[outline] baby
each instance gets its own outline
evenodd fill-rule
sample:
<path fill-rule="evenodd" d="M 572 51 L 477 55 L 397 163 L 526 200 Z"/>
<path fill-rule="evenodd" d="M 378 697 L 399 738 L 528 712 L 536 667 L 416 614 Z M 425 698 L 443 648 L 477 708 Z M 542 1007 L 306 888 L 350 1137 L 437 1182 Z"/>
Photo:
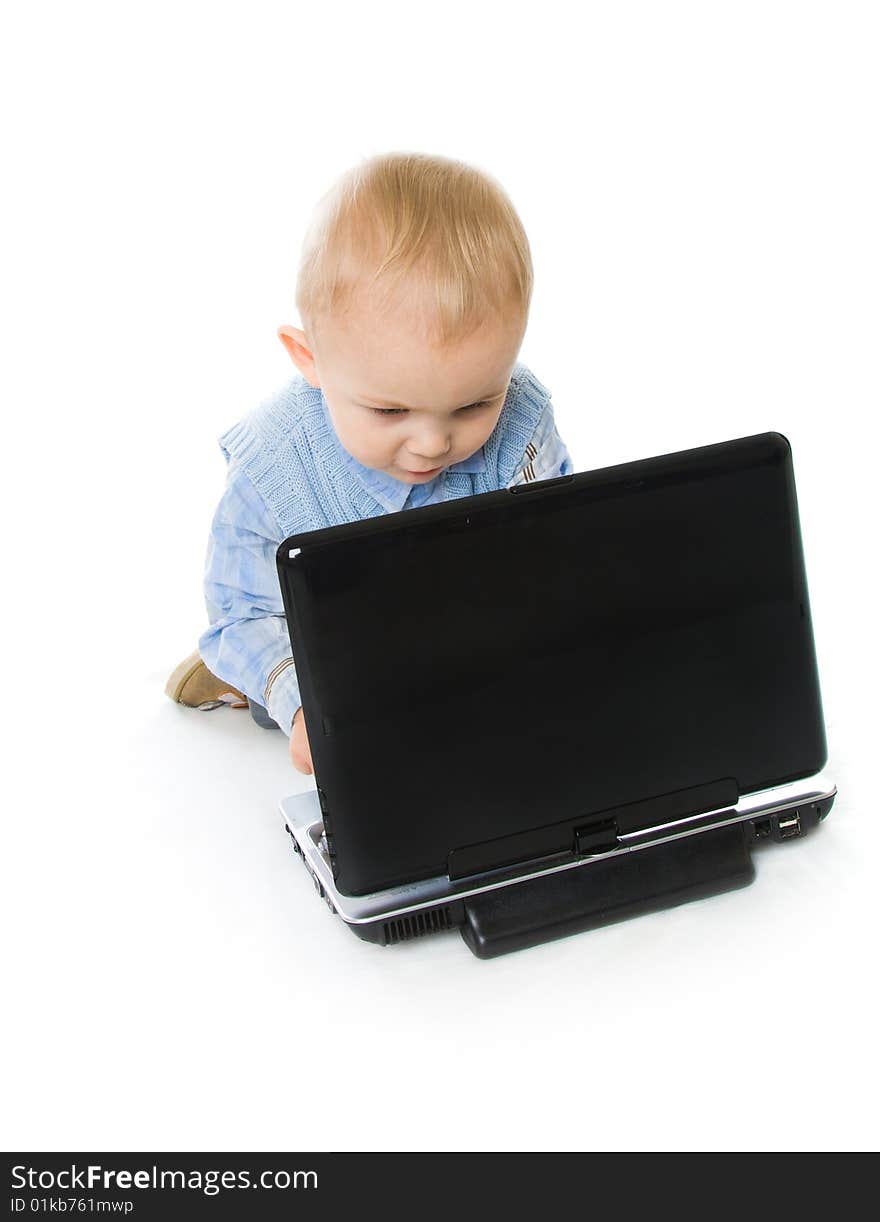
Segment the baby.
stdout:
<path fill-rule="evenodd" d="M 345 174 L 319 203 L 303 246 L 295 298 L 303 328 L 285 325 L 277 332 L 298 371 L 291 382 L 219 438 L 228 466 L 226 487 L 213 519 L 203 585 L 210 624 L 198 640 L 198 652 L 179 665 L 165 689 L 174 700 L 203 708 L 225 703 L 247 705 L 260 725 L 277 726 L 289 737 L 291 761 L 303 773 L 313 769 L 274 555 L 280 542 L 295 533 L 567 474 L 573 463 L 556 430 L 549 392 L 517 358 L 527 325 L 533 278 L 528 239 L 504 189 L 485 173 L 455 160 L 422 154 L 393 153 L 370 158 Z"/>

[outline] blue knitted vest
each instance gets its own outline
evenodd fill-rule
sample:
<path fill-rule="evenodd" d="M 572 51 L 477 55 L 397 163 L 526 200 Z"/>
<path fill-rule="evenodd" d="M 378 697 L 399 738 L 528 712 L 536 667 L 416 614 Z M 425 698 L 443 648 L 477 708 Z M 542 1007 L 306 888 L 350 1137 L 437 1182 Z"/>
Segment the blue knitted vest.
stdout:
<path fill-rule="evenodd" d="M 313 388 L 301 374 L 218 438 L 226 459 L 235 458 L 275 515 L 285 536 L 379 515 L 387 511 L 362 485 L 346 464 L 320 389 Z M 515 364 L 499 420 L 485 444 L 486 470 L 476 473 L 445 471 L 445 500 L 504 489 L 516 473 L 551 395 L 524 364 Z"/>

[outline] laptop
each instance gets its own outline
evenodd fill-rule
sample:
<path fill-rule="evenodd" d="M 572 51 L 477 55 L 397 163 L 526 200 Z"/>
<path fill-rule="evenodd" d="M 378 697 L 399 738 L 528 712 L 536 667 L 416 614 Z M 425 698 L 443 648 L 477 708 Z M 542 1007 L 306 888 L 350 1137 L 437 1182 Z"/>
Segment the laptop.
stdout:
<path fill-rule="evenodd" d="M 277 548 L 277 569 L 309 736 L 316 788 L 281 801 L 283 822 L 322 899 L 360 937 L 386 946 L 456 926 L 475 955 L 486 958 L 640 913 L 743 885 L 754 879 L 753 847 L 792 840 L 814 829 L 831 808 L 837 789 L 825 773 L 827 749 L 789 440 L 776 431 L 293 535 Z"/>

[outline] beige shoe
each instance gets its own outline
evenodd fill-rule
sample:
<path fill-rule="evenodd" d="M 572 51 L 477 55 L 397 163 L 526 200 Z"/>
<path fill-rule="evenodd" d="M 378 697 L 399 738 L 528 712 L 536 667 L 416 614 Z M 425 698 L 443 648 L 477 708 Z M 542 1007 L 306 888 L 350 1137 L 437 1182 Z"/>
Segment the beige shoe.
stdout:
<path fill-rule="evenodd" d="M 203 710 L 215 708 L 225 704 L 238 708 L 248 707 L 245 695 L 212 673 L 203 662 L 199 653 L 195 651 L 180 663 L 171 674 L 165 686 L 165 694 L 175 702 Z"/>

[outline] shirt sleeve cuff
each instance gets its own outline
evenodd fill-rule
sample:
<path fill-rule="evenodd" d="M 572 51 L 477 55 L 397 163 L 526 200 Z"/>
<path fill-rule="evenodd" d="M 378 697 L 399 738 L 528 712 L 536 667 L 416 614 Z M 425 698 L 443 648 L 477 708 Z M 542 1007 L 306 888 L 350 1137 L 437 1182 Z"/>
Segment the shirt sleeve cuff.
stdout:
<path fill-rule="evenodd" d="M 285 660 L 286 664 L 282 664 L 270 675 L 267 683 L 266 706 L 268 713 L 288 736 L 291 732 L 293 719 L 302 702 L 292 657 Z"/>

